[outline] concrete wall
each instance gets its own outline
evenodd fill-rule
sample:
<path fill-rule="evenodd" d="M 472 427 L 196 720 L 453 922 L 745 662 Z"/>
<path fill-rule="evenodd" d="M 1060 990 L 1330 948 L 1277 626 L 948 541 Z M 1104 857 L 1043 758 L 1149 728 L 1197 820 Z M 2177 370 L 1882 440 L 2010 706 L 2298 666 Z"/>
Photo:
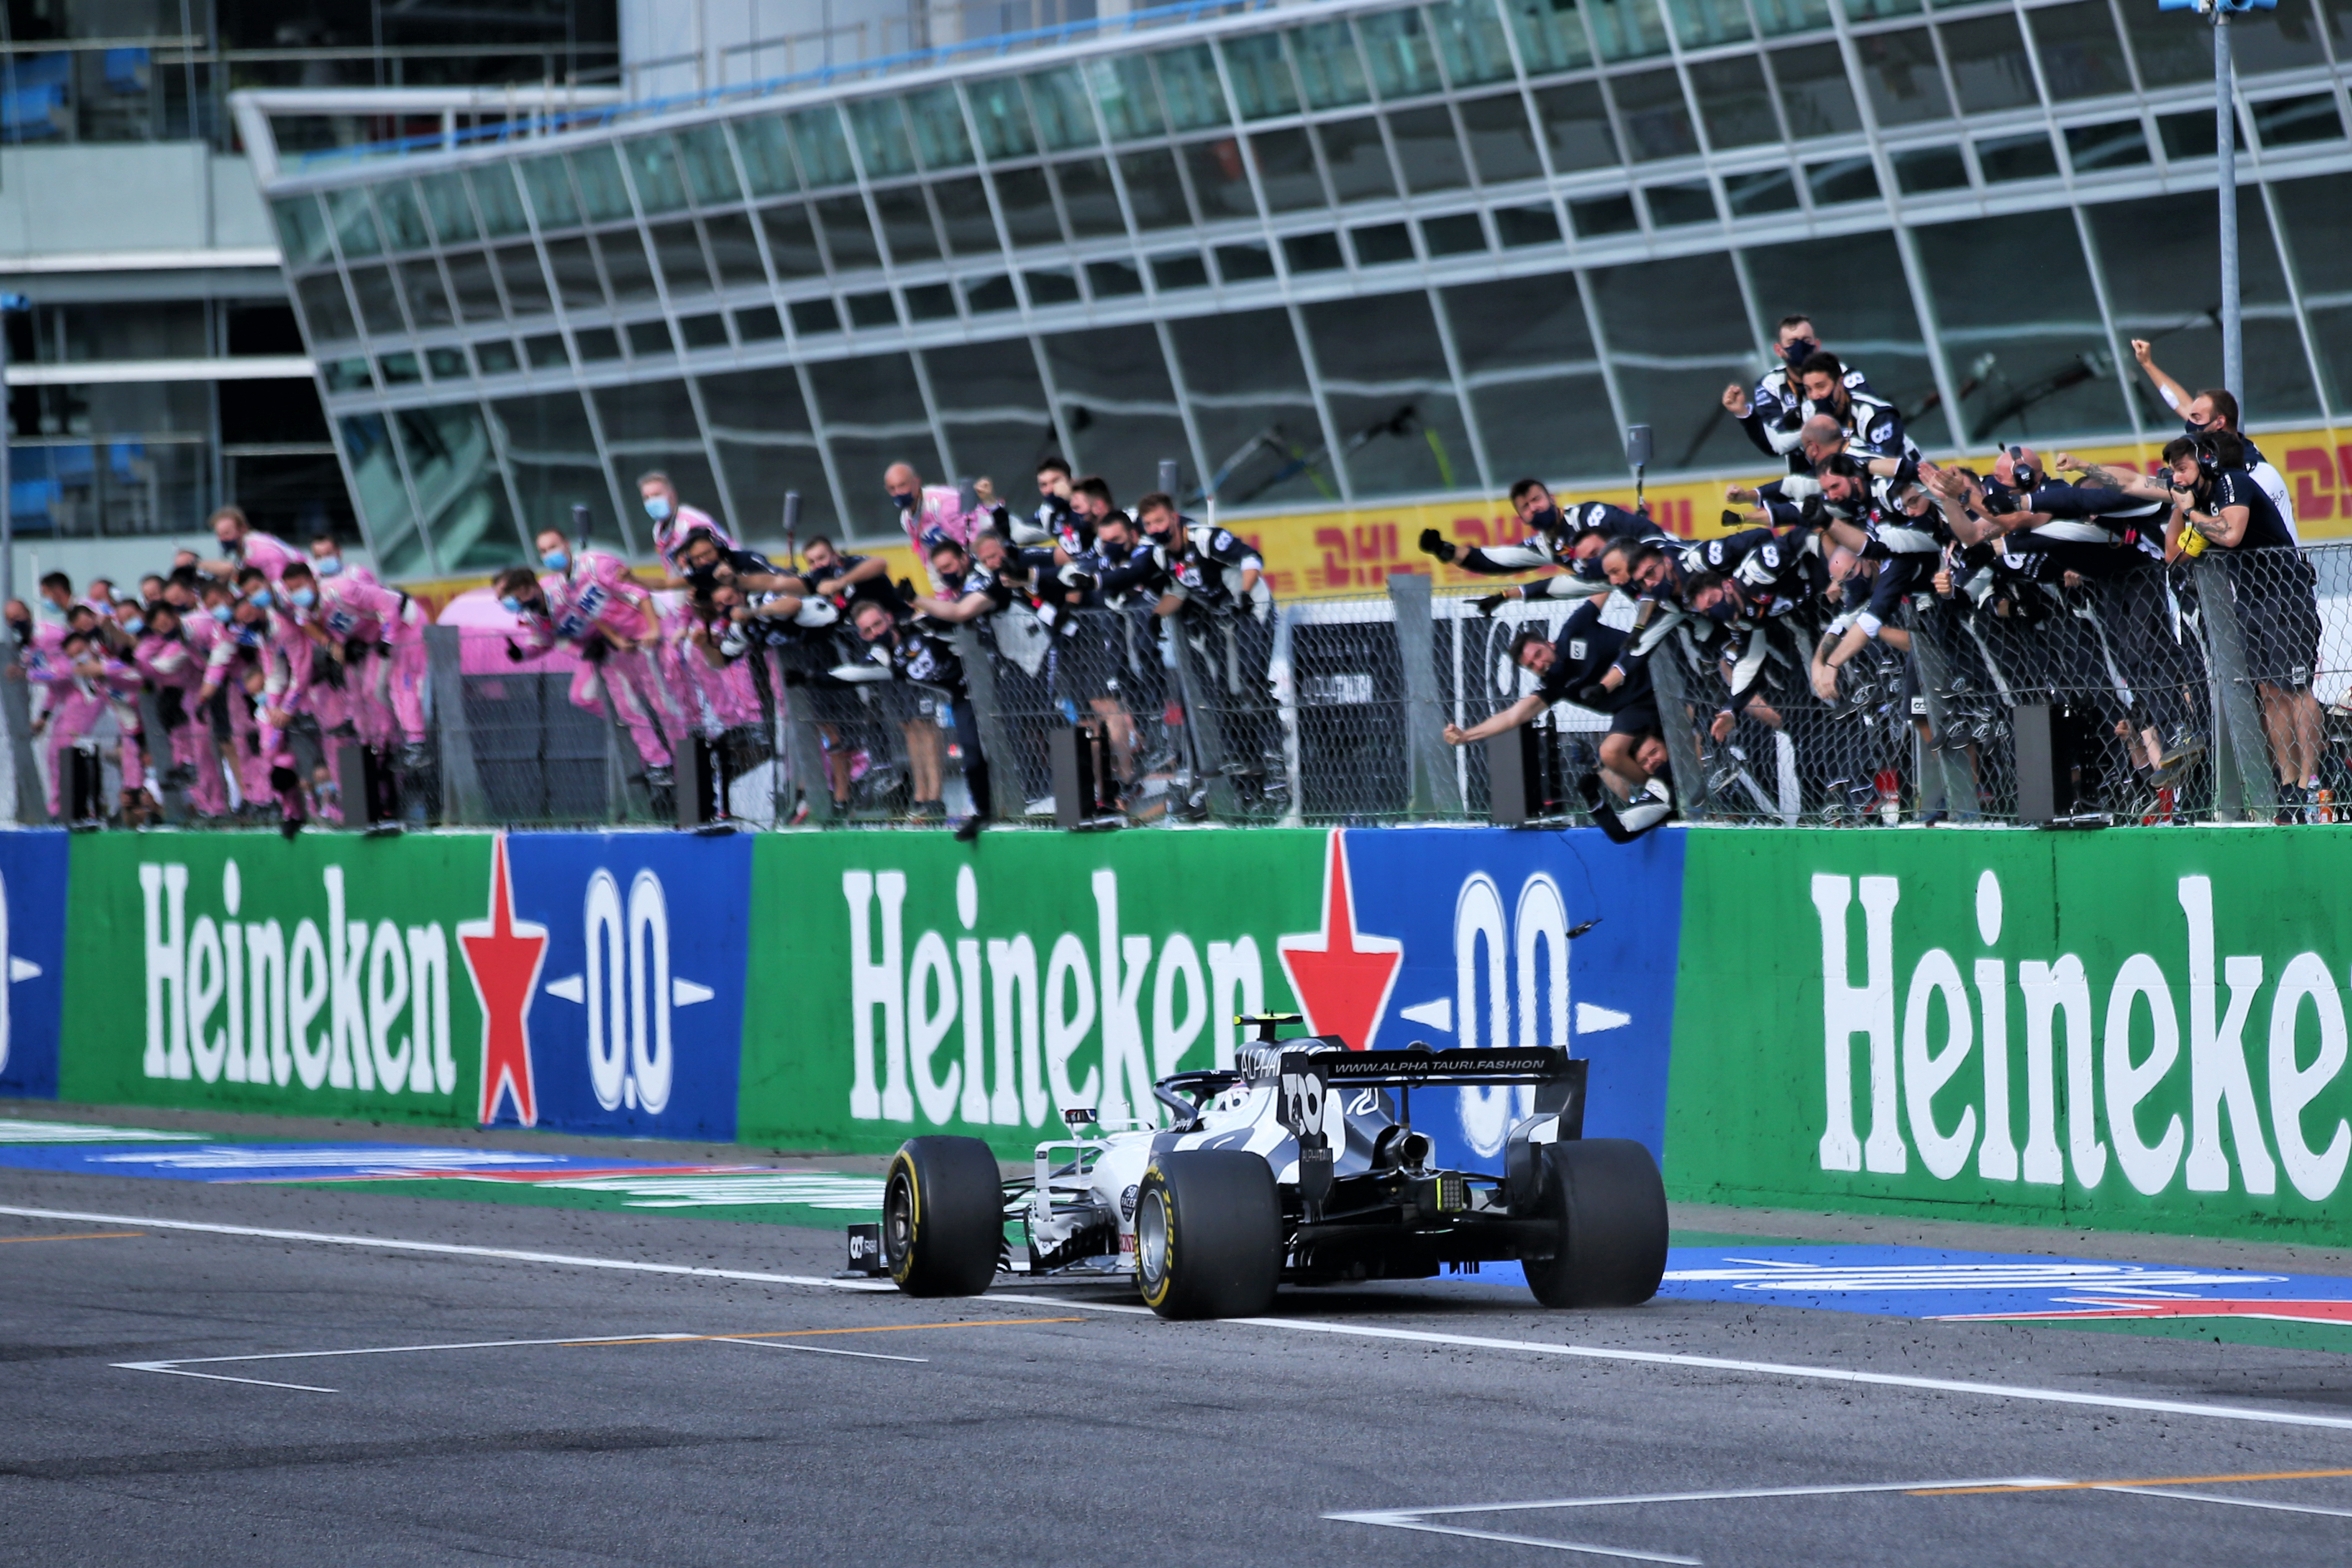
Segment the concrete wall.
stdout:
<path fill-rule="evenodd" d="M 215 154 L 201 142 L 87 144 L 0 149 L 0 254 L 15 257 L 73 253 L 275 247 L 276 237 L 247 158 Z"/>

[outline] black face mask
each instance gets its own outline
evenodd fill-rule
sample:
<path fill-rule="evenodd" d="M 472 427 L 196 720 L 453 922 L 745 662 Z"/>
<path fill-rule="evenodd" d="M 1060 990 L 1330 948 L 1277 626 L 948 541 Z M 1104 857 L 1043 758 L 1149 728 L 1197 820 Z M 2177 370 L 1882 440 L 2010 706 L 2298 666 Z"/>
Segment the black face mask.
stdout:
<path fill-rule="evenodd" d="M 915 510 L 919 497 L 911 493 L 906 494 L 893 494 L 892 500 L 897 509 L 902 511 L 911 511 Z"/>
<path fill-rule="evenodd" d="M 1781 347 L 1780 353 L 1785 363 L 1793 370 L 1812 353 L 1818 351 L 1819 345 L 1815 341 L 1806 338 L 1799 338 Z"/>
<path fill-rule="evenodd" d="M 1557 531 L 1564 526 L 1564 519 L 1559 508 L 1553 504 L 1530 514 L 1529 523 L 1538 530 L 1548 533 Z"/>

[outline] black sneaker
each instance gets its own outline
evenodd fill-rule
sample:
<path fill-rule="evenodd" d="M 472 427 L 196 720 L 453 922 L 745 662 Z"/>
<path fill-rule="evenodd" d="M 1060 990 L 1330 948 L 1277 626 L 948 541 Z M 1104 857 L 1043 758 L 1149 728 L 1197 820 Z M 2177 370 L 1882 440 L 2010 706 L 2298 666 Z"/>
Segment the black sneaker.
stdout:
<path fill-rule="evenodd" d="M 966 818 L 954 828 L 953 837 L 957 841 L 968 843 L 976 840 L 982 829 L 985 818 L 976 814 Z"/>

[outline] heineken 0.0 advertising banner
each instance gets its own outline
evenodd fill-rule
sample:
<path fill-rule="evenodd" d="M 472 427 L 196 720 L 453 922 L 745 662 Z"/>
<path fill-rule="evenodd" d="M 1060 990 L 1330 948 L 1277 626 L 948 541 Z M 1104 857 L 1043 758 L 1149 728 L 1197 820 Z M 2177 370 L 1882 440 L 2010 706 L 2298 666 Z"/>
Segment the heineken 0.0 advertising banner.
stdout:
<path fill-rule="evenodd" d="M 2352 1240 L 2344 1201 L 2352 1136 L 2346 1001 L 2352 930 L 2334 895 L 2336 869 L 2352 871 L 2352 832 L 2182 828 L 2086 834 L 1742 831 L 1689 835 L 1667 1135 L 1669 1191 L 1680 1198 L 2308 1240 L 2339 1246 Z"/>
<path fill-rule="evenodd" d="M 58 829 L 0 829 L 0 962 L 6 971 L 0 982 L 0 1096 L 46 1100 L 57 1096 L 68 882 L 68 835 Z"/>

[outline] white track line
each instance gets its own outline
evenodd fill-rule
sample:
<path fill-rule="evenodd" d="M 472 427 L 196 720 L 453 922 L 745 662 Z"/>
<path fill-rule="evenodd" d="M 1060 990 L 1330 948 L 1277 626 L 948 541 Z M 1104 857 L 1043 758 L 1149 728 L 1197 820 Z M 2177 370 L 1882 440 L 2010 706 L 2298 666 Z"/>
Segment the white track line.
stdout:
<path fill-rule="evenodd" d="M 2084 1489 L 2153 1497 L 2160 1497 L 2266 1510 L 2352 1519 L 2352 1510 L 2295 1504 L 2170 1489 L 2116 1485 Z"/>
<path fill-rule="evenodd" d="M 118 1368 L 208 1380 L 324 1394 L 336 1394 L 341 1391 L 315 1385 L 309 1385 L 186 1371 L 177 1366 L 163 1363 L 110 1363 Z"/>
<path fill-rule="evenodd" d="M 1492 1350 L 1616 1363 L 1736 1373 L 1794 1380 L 1854 1384 L 2267 1425 L 2352 1431 L 2352 1416 L 2092 1394 L 2062 1389 L 1867 1372 L 1851 1369 L 1444 1333 L 1299 1318 L 1228 1319 L 1228 1322 L 1283 1331 Z M 465 1245 L 0 1205 L 0 1215 L 299 1242 L 676 1277 L 695 1277 L 850 1291 L 889 1291 L 888 1283 L 594 1258 Z M 1141 1306 L 992 1292 L 989 1300 L 1102 1312 L 1141 1314 L 1149 1310 Z"/>
<path fill-rule="evenodd" d="M 1407 1531 L 1497 1542 L 1527 1545 L 1563 1552 L 1618 1559 L 1680 1565 L 1684 1568 L 1702 1568 L 1700 1558 L 1461 1527 L 1428 1523 L 1406 1517 L 1377 1517 L 1345 1515 L 1326 1515 L 1329 1519 L 1373 1524 Z"/>
<path fill-rule="evenodd" d="M 1326 1518 L 1354 1522 L 1382 1523 L 1442 1515 L 1609 1507 L 1704 1501 L 1829 1496 L 1949 1488 L 2017 1488 L 2066 1486 L 2076 1484 L 2039 1478 L 1982 1478 L 1948 1480 L 1914 1480 L 1881 1483 L 1822 1484 L 1773 1488 L 1725 1489 L 1655 1494 L 1633 1494 L 1529 1501 L 1444 1505 L 1397 1510 L 1360 1510 L 1326 1514 Z"/>
<path fill-rule="evenodd" d="M 878 1352 L 864 1352 L 835 1348 L 811 1346 L 770 1341 L 716 1336 L 715 1342 L 771 1350 L 786 1351 L 905 1363 L 928 1364 L 929 1359 L 888 1354 Z"/>

